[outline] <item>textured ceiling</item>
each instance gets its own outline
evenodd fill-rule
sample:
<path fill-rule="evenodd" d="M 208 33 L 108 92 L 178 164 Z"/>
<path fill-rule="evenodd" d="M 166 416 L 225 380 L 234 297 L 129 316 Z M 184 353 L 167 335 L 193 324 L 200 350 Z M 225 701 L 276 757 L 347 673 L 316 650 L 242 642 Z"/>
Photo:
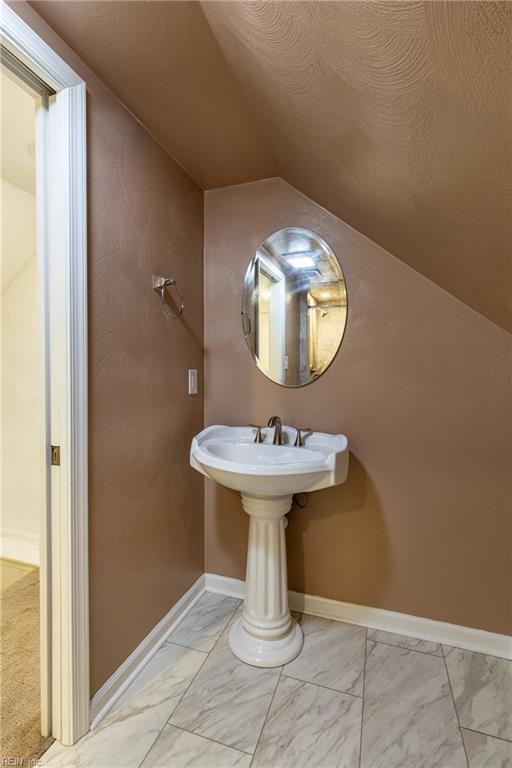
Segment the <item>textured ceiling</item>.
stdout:
<path fill-rule="evenodd" d="M 276 175 L 280 176 L 470 306 L 508 330 L 512 330 L 511 285 L 512 71 L 512 2 L 319 2 L 315 1 L 268 2 L 116 2 L 32 2 L 33 7 L 62 36 L 205 189 Z"/>
<path fill-rule="evenodd" d="M 197 2 L 182 2 L 117 0 L 110 2 L 85 0 L 58 2 L 48 1 L 29 3 L 110 88 L 199 184 L 206 189 L 275 175 L 275 165 L 265 141 L 246 106 L 239 87 Z"/>

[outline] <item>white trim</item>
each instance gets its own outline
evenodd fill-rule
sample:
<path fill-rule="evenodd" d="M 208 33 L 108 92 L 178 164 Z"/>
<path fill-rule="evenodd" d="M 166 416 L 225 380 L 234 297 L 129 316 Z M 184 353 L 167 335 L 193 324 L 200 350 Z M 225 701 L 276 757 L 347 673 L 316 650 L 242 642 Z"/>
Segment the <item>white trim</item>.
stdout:
<path fill-rule="evenodd" d="M 91 728 L 95 728 L 131 683 L 162 645 L 170 634 L 181 621 L 205 591 L 205 578 L 203 573 L 187 592 L 180 598 L 176 604 L 151 631 L 131 654 L 94 695 L 91 704 Z"/>
<path fill-rule="evenodd" d="M 241 599 L 241 600 L 245 600 L 245 581 L 210 573 L 205 573 L 205 584 L 207 591 Z"/>
<path fill-rule="evenodd" d="M 31 534 L 13 529 L 7 528 L 1 529 L 0 544 L 0 557 L 9 559 L 23 563 L 38 566 L 40 561 L 39 542 L 39 536 L 36 534 Z"/>
<path fill-rule="evenodd" d="M 41 79 L 56 91 L 79 84 L 83 81 L 7 4 L 2 0 L 0 7 L 1 35 L 3 45 Z"/>
<path fill-rule="evenodd" d="M 431 641 L 507 659 L 512 659 L 512 637 L 477 629 L 377 608 L 348 603 L 290 591 L 289 595 L 290 609 L 321 617 L 354 624 Z M 206 590 L 213 592 L 243 599 L 245 595 L 245 581 L 208 573 L 204 575 Z"/>
<path fill-rule="evenodd" d="M 51 443 L 50 356 L 50 340 L 49 311 L 50 303 L 47 230 L 48 216 L 48 174 L 47 170 L 48 154 L 48 97 L 43 96 L 36 112 L 36 207 L 38 315 L 40 375 L 40 390 L 44 404 L 40 417 L 41 443 L 40 447 L 41 465 L 41 484 L 39 544 L 40 560 L 39 588 L 40 592 L 40 677 L 41 733 L 44 738 L 52 734 L 52 690 L 51 679 L 52 671 L 51 660 L 52 619 L 51 584 L 51 477 L 48 456 L 48 447 Z"/>
<path fill-rule="evenodd" d="M 61 447 L 61 467 L 51 467 L 51 510 L 40 534 L 48 538 L 42 542 L 41 573 L 42 586 L 41 629 L 42 668 L 42 710 L 51 705 L 51 713 L 43 711 L 42 724 L 43 732 L 51 726 L 52 735 L 66 745 L 73 744 L 89 729 L 89 635 L 88 610 L 87 463 L 87 357 L 86 162 L 85 83 L 5 2 L 0 0 L 0 35 L 2 44 L 56 92 L 38 126 L 38 139 L 44 143 L 40 156 L 41 171 L 38 175 L 38 194 L 43 189 L 43 200 L 38 200 L 38 256 L 45 272 L 47 332 L 44 337 L 51 347 L 42 351 L 42 357 L 49 363 L 50 401 L 50 440 Z M 51 656 L 52 684 L 45 678 Z"/>
<path fill-rule="evenodd" d="M 65 744 L 72 744 L 89 729 L 89 683 L 87 465 L 87 314 L 86 247 L 85 90 L 84 83 L 59 91 L 50 104 L 48 118 L 49 145 L 48 156 L 49 190 L 49 212 L 48 243 L 50 258 L 49 277 L 52 293 L 50 312 L 51 344 L 51 443 L 61 446 L 61 465 L 52 469 L 52 592 L 53 620 L 52 707 L 53 735 Z"/>

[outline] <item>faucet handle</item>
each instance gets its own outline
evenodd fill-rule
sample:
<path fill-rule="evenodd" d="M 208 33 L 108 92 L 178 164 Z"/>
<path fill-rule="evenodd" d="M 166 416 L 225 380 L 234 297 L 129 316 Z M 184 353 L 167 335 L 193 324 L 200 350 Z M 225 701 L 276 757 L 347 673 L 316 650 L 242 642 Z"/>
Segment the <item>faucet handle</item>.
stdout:
<path fill-rule="evenodd" d="M 294 444 L 295 447 L 304 447 L 306 438 L 312 434 L 313 434 L 313 430 L 309 428 L 296 428 L 297 433 L 296 438 Z"/>
<path fill-rule="evenodd" d="M 250 424 L 250 427 L 255 428 L 256 432 L 254 440 L 255 443 L 263 443 L 264 441 L 264 436 L 262 433 L 262 429 L 264 428 L 262 425 Z"/>

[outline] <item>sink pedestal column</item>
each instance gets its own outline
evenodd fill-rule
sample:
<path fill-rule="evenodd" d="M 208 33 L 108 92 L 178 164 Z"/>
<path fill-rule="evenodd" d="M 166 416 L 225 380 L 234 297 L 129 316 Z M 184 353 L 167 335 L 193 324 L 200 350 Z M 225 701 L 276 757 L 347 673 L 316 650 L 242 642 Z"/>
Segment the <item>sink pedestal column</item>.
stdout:
<path fill-rule="evenodd" d="M 246 595 L 242 616 L 233 624 L 229 638 L 231 650 L 240 659 L 249 664 L 262 667 L 280 666 L 293 660 L 301 650 L 303 643 L 302 631 L 290 614 L 288 602 L 285 527 L 285 517 L 292 505 L 292 496 L 258 497 L 242 494 L 243 507 L 250 517 L 246 578 Z"/>

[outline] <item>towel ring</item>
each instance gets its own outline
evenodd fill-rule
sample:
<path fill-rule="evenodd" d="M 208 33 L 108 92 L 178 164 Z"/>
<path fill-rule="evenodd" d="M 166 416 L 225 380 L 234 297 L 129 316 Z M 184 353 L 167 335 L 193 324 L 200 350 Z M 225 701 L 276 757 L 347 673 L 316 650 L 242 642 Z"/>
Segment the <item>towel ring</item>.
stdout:
<path fill-rule="evenodd" d="M 184 300 L 182 290 L 174 278 L 168 278 L 153 274 L 151 282 L 152 288 L 156 291 L 160 293 L 161 301 L 161 308 L 165 315 L 171 319 L 176 319 L 180 318 L 184 310 Z M 180 310 L 175 314 L 170 311 L 165 300 L 165 290 L 170 286 L 175 286 L 178 292 L 180 300 Z"/>

